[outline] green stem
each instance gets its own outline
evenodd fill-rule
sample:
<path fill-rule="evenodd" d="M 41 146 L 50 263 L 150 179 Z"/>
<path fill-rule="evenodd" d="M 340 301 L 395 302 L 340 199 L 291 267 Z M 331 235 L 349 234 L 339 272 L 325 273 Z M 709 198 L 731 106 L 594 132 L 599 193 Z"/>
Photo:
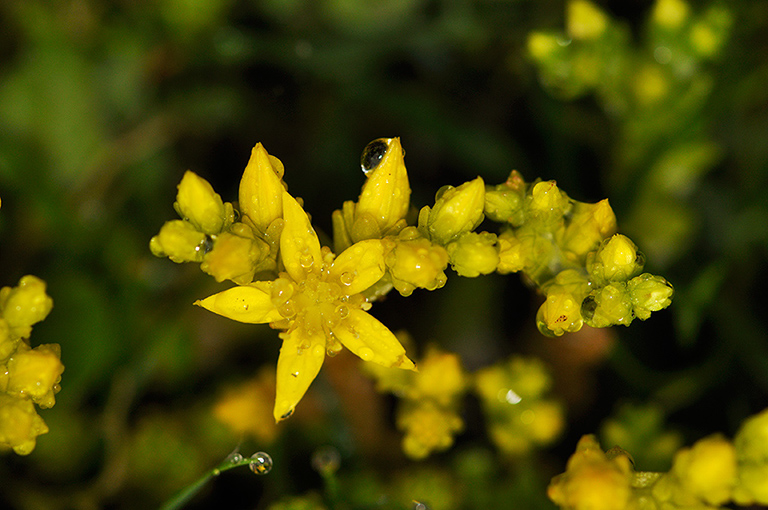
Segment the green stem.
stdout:
<path fill-rule="evenodd" d="M 252 459 L 245 457 L 234 463 L 230 455 L 218 465 L 207 472 L 197 480 L 174 495 L 160 507 L 160 510 L 177 510 L 181 508 L 193 498 L 212 478 L 216 477 L 223 472 L 237 467 L 249 465 L 252 461 Z"/>

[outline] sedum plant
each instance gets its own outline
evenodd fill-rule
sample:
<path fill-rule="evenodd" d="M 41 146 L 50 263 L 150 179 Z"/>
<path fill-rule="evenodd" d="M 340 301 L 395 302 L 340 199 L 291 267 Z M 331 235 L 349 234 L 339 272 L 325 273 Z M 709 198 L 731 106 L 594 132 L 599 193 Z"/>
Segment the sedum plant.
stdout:
<path fill-rule="evenodd" d="M 415 371 L 416 366 L 396 336 L 369 312 L 373 303 L 393 290 L 406 297 L 418 289 L 436 290 L 445 284 L 448 264 L 460 276 L 476 277 L 482 274 L 521 272 L 546 296 L 536 319 L 540 332 L 552 336 L 577 331 L 585 325 L 600 327 L 631 323 L 634 318 L 644 319 L 669 305 L 674 291 L 665 278 L 642 272 L 645 259 L 631 240 L 616 232 L 616 219 L 607 200 L 592 205 L 572 200 L 552 181 L 527 182 L 514 170 L 505 183 L 489 187 L 480 176 L 459 186 L 445 186 L 437 192 L 435 203 L 418 211 L 416 224 L 409 224 L 410 188 L 400 139 L 384 138 L 372 141 L 363 152 L 360 164 L 366 179 L 357 202 L 347 201 L 333 215 L 333 248 L 322 245 L 302 202 L 286 191 L 283 164 L 257 143 L 240 182 L 238 206 L 223 201 L 207 181 L 188 170 L 179 185 L 175 208 L 182 219 L 166 222 L 149 244 L 153 254 L 179 262 L 194 262 L 218 281 L 230 280 L 237 285 L 194 303 L 210 311 L 239 322 L 268 325 L 279 330 L 282 343 L 276 371 L 276 396 L 273 413 L 276 422 L 289 417 L 318 373 L 326 356 L 335 356 L 344 346 L 365 361 L 386 367 Z M 499 225 L 498 233 L 477 230 L 486 219 Z M 410 431 L 406 419 L 400 426 Z"/>

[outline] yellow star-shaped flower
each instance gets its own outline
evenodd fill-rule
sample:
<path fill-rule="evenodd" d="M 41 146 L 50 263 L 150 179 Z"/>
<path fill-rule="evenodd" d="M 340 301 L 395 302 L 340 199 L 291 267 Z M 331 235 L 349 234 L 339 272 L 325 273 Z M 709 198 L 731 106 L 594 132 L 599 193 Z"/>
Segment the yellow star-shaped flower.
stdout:
<path fill-rule="evenodd" d="M 278 421 L 289 417 L 318 373 L 327 354 L 333 356 L 344 346 L 361 358 L 384 366 L 415 370 L 415 365 L 405 354 L 405 349 L 390 330 L 367 312 L 371 305 L 362 293 L 382 278 L 385 272 L 385 246 L 380 239 L 367 239 L 354 243 L 337 256 L 327 247 L 322 247 L 307 214 L 297 200 L 279 185 L 254 185 L 254 181 L 269 182 L 264 175 L 256 179 L 256 173 L 266 172 L 269 180 L 277 182 L 277 178 L 269 173 L 275 170 L 266 164 L 248 167 L 241 183 L 240 201 L 248 204 L 243 211 L 260 228 L 281 218 L 283 226 L 279 241 L 279 256 L 282 270 L 273 281 L 258 281 L 234 287 L 196 302 L 200 306 L 220 315 L 245 323 L 269 323 L 273 328 L 285 330 L 279 335 L 283 341 L 277 365 L 274 417 Z M 249 196 L 243 196 L 244 190 L 250 190 Z"/>

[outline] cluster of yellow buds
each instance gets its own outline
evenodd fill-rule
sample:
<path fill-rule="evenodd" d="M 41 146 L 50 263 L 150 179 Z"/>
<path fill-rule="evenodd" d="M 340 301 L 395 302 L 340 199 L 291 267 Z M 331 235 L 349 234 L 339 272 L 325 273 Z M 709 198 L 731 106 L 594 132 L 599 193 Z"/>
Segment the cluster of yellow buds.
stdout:
<path fill-rule="evenodd" d="M 402 443 L 403 451 L 409 458 L 422 459 L 434 452 L 444 451 L 453 445 L 454 436 L 463 430 L 464 423 L 459 413 L 461 400 L 468 386 L 469 379 L 462 367 L 460 359 L 456 354 L 445 352 L 433 346 L 428 349 L 424 358 L 419 361 L 419 372 L 409 372 L 397 371 L 374 365 L 366 365 L 366 371 L 377 380 L 377 389 L 381 392 L 391 392 L 402 399 L 397 409 L 397 427 L 405 433 Z"/>
<path fill-rule="evenodd" d="M 460 404 L 465 393 L 473 391 L 481 400 L 491 440 L 503 454 L 510 456 L 524 455 L 535 448 L 549 445 L 557 439 L 565 423 L 562 405 L 548 396 L 551 385 L 551 377 L 542 363 L 537 359 L 516 357 L 472 373 L 464 372 L 458 355 L 445 352 L 433 346 L 419 363 L 419 373 L 407 373 L 370 365 L 365 370 L 377 381 L 377 391 L 393 393 L 401 399 L 397 411 L 397 425 L 404 432 L 403 451 L 412 459 L 422 459 L 434 452 L 442 451 L 452 446 L 454 436 L 463 429 Z"/>
<path fill-rule="evenodd" d="M 436 290 L 445 284 L 447 266 L 466 278 L 497 272 L 524 271 L 548 296 L 539 321 L 543 333 L 556 334 L 579 329 L 584 322 L 602 327 L 642 318 L 670 304 L 671 289 L 663 278 L 639 274 L 643 262 L 631 241 L 620 235 L 600 244 L 615 228 L 615 218 L 607 201 L 587 205 L 572 200 L 552 182 L 537 182 L 527 185 L 516 171 L 501 186 L 487 186 L 480 176 L 456 187 L 446 185 L 438 191 L 434 205 L 421 208 L 415 226 L 407 223 L 411 195 L 402 147 L 398 138 L 373 140 L 362 153 L 361 166 L 366 179 L 357 202 L 347 201 L 333 215 L 333 248 L 322 246 L 301 201 L 287 192 L 282 163 L 257 144 L 240 182 L 238 211 L 219 197 L 207 181 L 188 171 L 179 185 L 175 208 L 183 219 L 167 222 L 150 242 L 152 253 L 179 262 L 196 262 L 219 281 L 232 280 L 237 286 L 194 303 L 217 314 L 245 323 L 267 323 L 280 332 L 283 343 L 278 362 L 274 416 L 277 421 L 289 417 L 320 369 L 326 355 L 333 356 L 345 346 L 361 358 L 383 366 L 416 370 L 394 334 L 367 312 L 375 301 L 394 289 L 406 297 L 416 289 Z M 504 225 L 502 234 L 474 231 L 486 217 Z"/>
<path fill-rule="evenodd" d="M 56 344 L 46 344 L 32 348 L 29 342 L 32 326 L 46 318 L 52 307 L 52 300 L 46 293 L 46 283 L 34 276 L 28 275 L 20 279 L 18 286 L 0 288 L 0 450 L 13 449 L 17 454 L 28 455 L 35 448 L 37 436 L 48 432 L 48 427 L 35 410 L 35 403 L 41 408 L 51 408 L 55 403 L 55 395 L 60 389 L 61 376 L 64 367 L 60 360 L 60 346 Z"/>
<path fill-rule="evenodd" d="M 489 219 L 507 224 L 498 237 L 499 258 L 498 271 L 502 273 L 521 271 L 542 290 L 546 297 L 537 315 L 537 325 L 543 334 L 551 336 L 577 331 L 585 324 L 594 327 L 606 327 L 619 324 L 629 325 L 634 318 L 647 319 L 651 312 L 663 309 L 671 303 L 673 288 L 664 278 L 646 273 L 640 274 L 644 265 L 644 257 L 629 238 L 616 232 L 616 219 L 607 199 L 592 205 L 570 199 L 553 181 L 536 181 L 527 185 L 518 172 L 513 171 L 506 182 L 487 191 L 485 212 Z"/>
<path fill-rule="evenodd" d="M 559 436 L 565 424 L 563 407 L 559 402 L 549 396 L 552 382 L 551 376 L 541 361 L 537 359 L 516 356 L 507 360 L 482 369 L 474 374 L 474 385 L 476 393 L 480 398 L 491 439 L 501 452 L 511 456 L 520 456 L 538 447 L 543 447 L 553 443 Z"/>
<path fill-rule="evenodd" d="M 618 446 L 604 453 L 593 436 L 584 436 L 579 442 L 576 451 L 568 462 L 566 472 L 553 478 L 548 490 L 549 497 L 562 508 L 570 510 L 591 509 L 620 510 L 643 509 L 682 509 L 709 510 L 719 508 L 730 502 L 742 505 L 768 505 L 768 457 L 765 446 L 768 442 L 768 409 L 746 420 L 732 442 L 717 433 L 696 442 L 692 447 L 679 450 L 675 455 L 670 472 L 635 472 L 631 457 Z"/>

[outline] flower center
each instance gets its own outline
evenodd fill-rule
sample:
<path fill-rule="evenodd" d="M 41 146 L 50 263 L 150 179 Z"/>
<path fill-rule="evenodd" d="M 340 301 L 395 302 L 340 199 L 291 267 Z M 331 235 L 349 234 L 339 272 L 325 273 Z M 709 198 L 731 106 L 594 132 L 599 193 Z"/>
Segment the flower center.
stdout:
<path fill-rule="evenodd" d="M 288 273 L 281 272 L 271 285 L 271 300 L 285 321 L 274 326 L 291 330 L 302 328 L 308 339 L 320 333 L 327 338 L 327 353 L 334 356 L 341 348 L 341 344 L 335 338 L 332 330 L 348 317 L 351 309 L 367 309 L 370 305 L 362 294 L 348 294 L 347 289 L 352 277 L 344 273 L 339 277 L 330 277 L 330 258 L 319 271 L 310 271 L 305 280 L 295 282 Z M 309 348 L 308 344 L 300 348 Z"/>

